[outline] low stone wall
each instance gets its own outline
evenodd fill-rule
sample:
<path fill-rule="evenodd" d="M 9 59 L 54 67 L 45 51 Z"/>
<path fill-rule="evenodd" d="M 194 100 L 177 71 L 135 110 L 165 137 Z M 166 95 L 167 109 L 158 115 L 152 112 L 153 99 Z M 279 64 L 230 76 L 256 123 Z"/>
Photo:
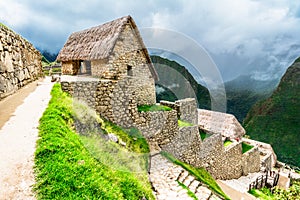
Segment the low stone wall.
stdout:
<path fill-rule="evenodd" d="M 269 153 L 264 155 L 263 156 L 260 163 L 260 168 L 265 170 L 267 171 L 271 170 L 273 166 L 272 165 L 272 155 L 273 154 Z"/>
<path fill-rule="evenodd" d="M 184 99 L 176 101 L 175 104 L 178 105 L 179 110 L 178 111 L 179 115 L 181 120 L 186 121 L 193 124 L 198 124 L 198 117 L 197 104 L 196 99 L 192 98 L 186 98 L 188 99 Z"/>
<path fill-rule="evenodd" d="M 170 107 L 175 110 L 177 111 L 178 117 L 178 118 L 182 120 L 196 125 L 197 123 L 198 125 L 198 117 L 197 104 L 196 99 L 192 98 L 185 98 L 187 99 L 178 100 L 174 102 L 164 101 L 160 101 L 160 104 L 163 105 Z"/>
<path fill-rule="evenodd" d="M 139 120 L 139 124 L 135 124 L 138 129 L 139 127 L 139 129 L 148 141 L 153 149 L 151 150 L 160 150 L 162 145 L 168 144 L 174 137 L 178 132 L 178 122 L 177 113 L 174 109 L 170 111 L 164 111 L 146 112 L 142 112 L 139 114 L 140 118 Z"/>
<path fill-rule="evenodd" d="M 88 104 L 91 108 L 96 109 L 96 95 L 97 89 L 99 82 L 97 81 L 91 81 L 87 82 L 61 82 L 61 84 L 62 90 L 68 93 L 73 97 L 79 99 L 77 100 L 82 100 Z"/>
<path fill-rule="evenodd" d="M 1 25 L 0 26 L 0 100 L 13 93 L 18 90 L 18 89 L 42 76 L 41 54 L 26 40 L 11 30 Z"/>
<path fill-rule="evenodd" d="M 176 135 L 172 138 L 168 144 L 162 146 L 162 150 L 170 153 L 176 157 L 178 159 L 188 163 L 194 163 L 197 159 L 197 153 L 195 152 L 199 152 L 201 149 L 201 143 L 202 145 L 201 139 L 199 133 L 198 126 L 191 126 L 189 127 L 180 127 L 179 130 Z"/>
<path fill-rule="evenodd" d="M 272 167 L 274 167 L 277 161 L 277 157 L 271 145 L 269 144 L 258 141 L 253 140 L 245 138 L 242 139 L 242 140 L 247 143 L 253 146 L 257 146 L 261 156 L 262 157 L 261 162 L 261 167 L 265 167 L 265 169 L 272 169 Z"/>
<path fill-rule="evenodd" d="M 253 148 L 243 154 L 242 159 L 242 163 L 243 175 L 248 175 L 250 173 L 254 172 L 258 172 L 260 169 L 260 154 L 258 150 L 258 147 L 253 147 Z"/>

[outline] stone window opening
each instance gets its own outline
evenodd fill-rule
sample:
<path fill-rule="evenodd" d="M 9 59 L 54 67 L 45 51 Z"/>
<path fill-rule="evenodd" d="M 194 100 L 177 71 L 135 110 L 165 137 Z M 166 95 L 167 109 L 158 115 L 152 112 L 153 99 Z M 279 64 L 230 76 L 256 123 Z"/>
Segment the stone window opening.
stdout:
<path fill-rule="evenodd" d="M 133 73 L 132 66 L 128 65 L 127 66 L 127 76 L 133 76 Z"/>

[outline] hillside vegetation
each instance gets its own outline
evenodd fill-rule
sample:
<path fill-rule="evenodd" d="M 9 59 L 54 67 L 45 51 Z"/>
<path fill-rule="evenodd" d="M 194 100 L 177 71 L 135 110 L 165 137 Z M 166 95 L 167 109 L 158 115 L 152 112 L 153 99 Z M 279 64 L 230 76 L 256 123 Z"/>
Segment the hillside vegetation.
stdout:
<path fill-rule="evenodd" d="M 199 108 L 210 109 L 211 104 L 209 92 L 207 89 L 196 81 L 191 73 L 183 66 L 174 61 L 158 56 L 151 56 L 152 61 L 158 74 L 160 80 L 156 84 L 156 94 L 158 103 L 161 100 L 174 101 L 181 98 L 185 98 L 189 95 L 194 93 L 197 99 Z M 248 76 L 241 76 L 233 80 L 225 83 L 227 102 L 227 112 L 233 114 L 239 121 L 241 124 L 252 106 L 257 102 L 270 96 L 277 82 L 275 81 L 257 81 Z"/>
<path fill-rule="evenodd" d="M 277 155 L 279 160 L 295 166 L 300 167 L 300 124 L 299 126 L 300 113 L 300 57 L 287 70 L 273 94 L 267 99 L 256 104 L 249 112 L 243 124 L 248 134 L 253 139 L 269 143 L 272 145 Z"/>
<path fill-rule="evenodd" d="M 234 115 L 240 123 L 242 123 L 247 114 L 253 105 L 259 101 L 263 100 L 269 97 L 272 93 L 275 87 L 278 82 L 274 80 L 263 81 L 254 79 L 249 76 L 244 75 L 240 76 L 233 80 L 225 83 L 226 94 L 227 100 L 227 112 Z"/>
<path fill-rule="evenodd" d="M 177 99 L 187 98 L 190 97 L 194 97 L 191 95 L 195 94 L 198 102 L 198 108 L 209 109 L 211 105 L 209 91 L 203 86 L 197 83 L 197 82 L 185 67 L 177 63 L 177 62 L 166 59 L 159 56 L 151 56 L 151 59 L 158 74 L 160 80 L 156 84 L 164 90 L 163 92 L 157 92 L 157 97 L 158 97 L 157 101 L 164 100 L 173 101 Z"/>

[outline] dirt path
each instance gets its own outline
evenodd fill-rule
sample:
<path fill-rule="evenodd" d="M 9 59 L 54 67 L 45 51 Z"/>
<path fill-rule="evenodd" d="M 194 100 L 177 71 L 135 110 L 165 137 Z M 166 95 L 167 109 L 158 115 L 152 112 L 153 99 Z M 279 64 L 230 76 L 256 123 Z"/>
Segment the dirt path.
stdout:
<path fill-rule="evenodd" d="M 22 104 L 24 99 L 32 92 L 36 89 L 38 81 L 35 81 L 25 86 L 19 90 L 14 94 L 10 96 L 9 96 L 4 99 L 0 101 L 0 130 L 3 126 L 9 119 L 13 114 L 17 107 Z"/>
<path fill-rule="evenodd" d="M 33 85 L 29 85 L 25 90 L 21 91 L 14 95 L 5 99 L 6 103 L 1 102 L 0 106 L 7 108 L 5 112 L 1 111 L 1 122 L 10 116 L 9 120 L 2 127 L 0 131 L 0 200 L 13 199 L 36 199 L 31 191 L 31 187 L 34 182 L 33 168 L 34 164 L 33 160 L 36 142 L 38 135 L 38 121 L 46 107 L 50 98 L 50 92 L 53 85 L 48 77 L 44 81 L 39 83 L 37 87 Z M 17 104 L 21 104 L 12 115 L 10 114 Z M 23 102 L 21 100 L 26 97 Z M 30 93 L 30 92 L 34 90 L 34 92 Z"/>

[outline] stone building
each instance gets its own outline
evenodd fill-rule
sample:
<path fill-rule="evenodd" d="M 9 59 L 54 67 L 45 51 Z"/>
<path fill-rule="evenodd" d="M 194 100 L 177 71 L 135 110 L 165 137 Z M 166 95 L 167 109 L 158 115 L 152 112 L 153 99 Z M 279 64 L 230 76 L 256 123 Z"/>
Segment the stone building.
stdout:
<path fill-rule="evenodd" d="M 76 75 L 81 74 L 85 74 L 101 78 L 99 79 L 114 80 L 134 79 L 134 83 L 133 87 L 138 91 L 137 96 L 138 105 L 145 104 L 155 104 L 155 87 L 154 82 L 157 78 L 156 72 L 152 64 L 149 56 L 136 25 L 131 16 L 126 16 L 98 26 L 71 34 L 58 56 L 57 60 L 62 62 L 62 74 Z"/>
<path fill-rule="evenodd" d="M 5 97 L 15 92 L 20 88 L 42 76 L 42 66 L 41 61 L 42 57 L 39 51 L 35 49 L 33 45 L 16 33 L 10 29 L 0 23 L 0 100 Z"/>

